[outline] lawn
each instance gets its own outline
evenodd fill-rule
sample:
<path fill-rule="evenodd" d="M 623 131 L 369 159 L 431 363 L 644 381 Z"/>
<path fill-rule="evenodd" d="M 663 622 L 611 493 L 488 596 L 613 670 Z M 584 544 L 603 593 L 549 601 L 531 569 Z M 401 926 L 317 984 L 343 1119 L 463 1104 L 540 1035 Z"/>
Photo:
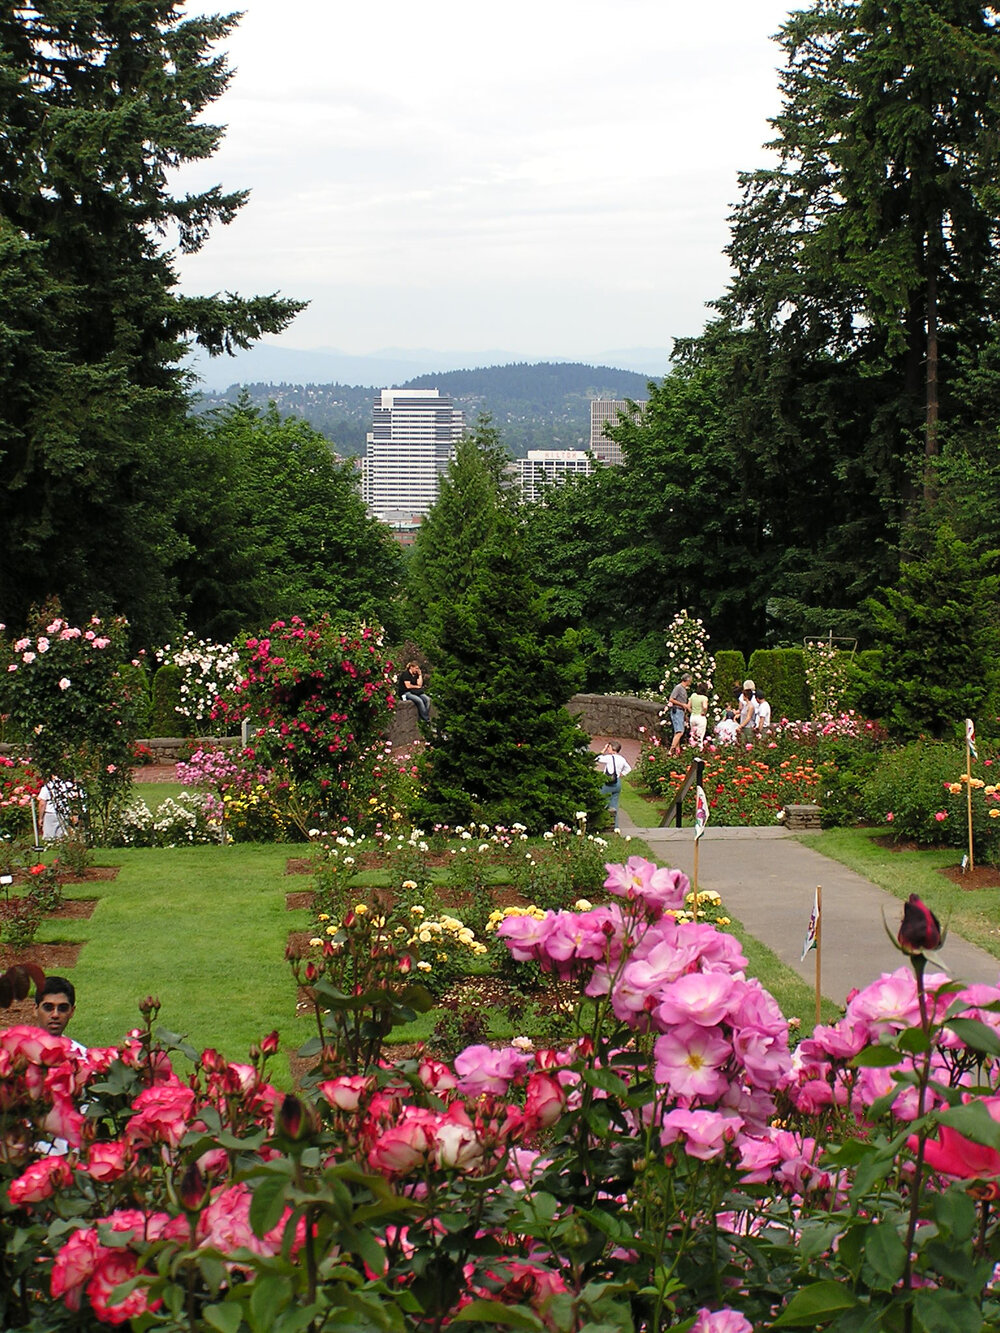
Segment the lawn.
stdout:
<path fill-rule="evenodd" d="M 214 1046 L 231 1059 L 245 1060 L 249 1043 L 277 1028 L 288 1046 L 300 1044 L 294 1014 L 296 990 L 283 952 L 288 931 L 308 925 L 308 912 L 286 912 L 284 895 L 289 886 L 303 887 L 303 880 L 284 877 L 288 846 L 205 847 L 166 849 L 118 849 L 102 851 L 98 862 L 122 867 L 117 879 L 72 889 L 73 896 L 99 896 L 98 904 L 90 920 L 42 919 L 38 940 L 84 940 L 86 944 L 71 975 L 79 993 L 73 1035 L 88 1045 L 112 1044 L 139 1021 L 138 1002 L 149 993 L 162 1000 L 161 1023 L 170 1030 L 188 1035 L 195 1047 Z"/>
<path fill-rule="evenodd" d="M 960 860 L 960 852 L 954 848 L 896 851 L 875 842 L 886 834 L 883 827 L 861 829 L 832 829 L 817 835 L 799 835 L 802 843 L 842 863 L 904 901 L 912 894 L 917 894 L 930 906 L 942 923 L 970 942 L 1000 958 L 1000 888 L 969 890 L 953 883 L 938 871 L 943 867 L 956 866 Z"/>

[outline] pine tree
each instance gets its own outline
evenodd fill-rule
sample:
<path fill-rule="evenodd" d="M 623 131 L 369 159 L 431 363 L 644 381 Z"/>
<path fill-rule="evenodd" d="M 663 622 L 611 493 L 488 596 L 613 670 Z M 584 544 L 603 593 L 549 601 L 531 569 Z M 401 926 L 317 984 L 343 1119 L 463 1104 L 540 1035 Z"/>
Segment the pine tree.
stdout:
<path fill-rule="evenodd" d="M 508 458 L 499 434 L 488 416 L 480 417 L 474 431 L 458 440 L 454 457 L 440 480 L 438 498 L 418 530 L 407 578 L 412 632 L 433 662 L 441 632 L 441 619 L 446 606 L 469 586 L 475 557 L 490 538 L 501 501 L 502 469 Z"/>
<path fill-rule="evenodd" d="M 171 433 L 186 409 L 187 378 L 178 365 L 191 339 L 214 354 L 249 346 L 261 333 L 281 331 L 302 304 L 273 297 L 181 297 L 170 237 L 184 254 L 199 251 L 214 224 L 231 222 L 248 196 L 216 187 L 194 194 L 172 195 L 168 175 L 180 165 L 212 157 L 223 132 L 202 115 L 223 92 L 231 74 L 214 48 L 235 24 L 235 17 L 185 17 L 176 0 L 36 0 L 0 8 L 0 400 L 0 607 L 9 621 L 21 622 L 29 604 L 59 592 L 70 615 L 116 604 L 143 632 L 177 600 L 167 570 L 184 549 L 172 531 Z"/>
<path fill-rule="evenodd" d="M 580 810 L 593 822 L 605 805 L 587 737 L 564 708 L 583 678 L 577 638 L 571 631 L 558 638 L 544 635 L 542 601 L 530 575 L 524 546 L 514 514 L 498 509 L 491 538 L 473 559 L 468 587 L 443 611 L 433 689 L 436 735 L 424 759 L 426 794 L 417 816 L 421 822 L 456 824 L 472 820 L 509 825 L 517 821 L 538 832 L 561 820 L 572 823 Z"/>
<path fill-rule="evenodd" d="M 882 652 L 877 672 L 859 672 L 862 685 L 896 735 L 909 738 L 928 733 L 937 736 L 954 735 L 965 717 L 996 717 L 1000 670 L 1000 623 L 997 612 L 1000 578 L 995 572 L 999 551 L 976 556 L 947 524 L 942 524 L 926 557 L 902 564 L 898 583 L 869 602 Z"/>

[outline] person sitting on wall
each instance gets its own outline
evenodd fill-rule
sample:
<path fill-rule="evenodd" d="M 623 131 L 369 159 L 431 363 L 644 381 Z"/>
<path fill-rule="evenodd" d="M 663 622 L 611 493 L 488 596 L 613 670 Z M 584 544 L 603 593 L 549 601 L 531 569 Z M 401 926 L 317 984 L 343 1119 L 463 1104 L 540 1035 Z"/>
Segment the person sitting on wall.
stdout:
<path fill-rule="evenodd" d="M 425 722 L 429 721 L 430 705 L 429 697 L 425 691 L 423 675 L 419 664 L 412 660 L 399 675 L 397 686 L 400 697 L 403 701 L 411 702 L 416 706 L 421 721 Z"/>

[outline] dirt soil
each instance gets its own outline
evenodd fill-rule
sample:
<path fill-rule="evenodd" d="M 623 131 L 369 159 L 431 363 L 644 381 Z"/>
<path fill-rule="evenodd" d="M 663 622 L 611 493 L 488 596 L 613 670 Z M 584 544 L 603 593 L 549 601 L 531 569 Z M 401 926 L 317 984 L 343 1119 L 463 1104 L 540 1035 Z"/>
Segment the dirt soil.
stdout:
<path fill-rule="evenodd" d="M 991 866 L 977 866 L 972 869 L 962 870 L 961 865 L 939 868 L 939 873 L 964 890 L 971 891 L 1000 888 L 1000 871 Z"/>

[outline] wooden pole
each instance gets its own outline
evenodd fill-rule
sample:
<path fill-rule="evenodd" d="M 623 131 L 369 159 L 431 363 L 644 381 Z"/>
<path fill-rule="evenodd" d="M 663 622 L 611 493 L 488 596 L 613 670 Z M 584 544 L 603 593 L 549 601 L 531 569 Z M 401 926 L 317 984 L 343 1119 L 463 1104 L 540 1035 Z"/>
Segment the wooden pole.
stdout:
<path fill-rule="evenodd" d="M 693 864 L 694 915 L 695 922 L 698 920 L 700 904 L 698 881 L 699 867 L 699 850 L 700 838 L 696 837 L 694 845 Z"/>
<path fill-rule="evenodd" d="M 821 1019 L 821 962 L 822 940 L 822 887 L 817 885 L 816 894 L 817 915 L 816 930 L 816 937 L 815 988 L 816 992 L 815 1003 L 815 1019 L 817 1026 Z"/>
<path fill-rule="evenodd" d="M 971 748 L 967 733 L 966 738 L 966 775 L 968 842 L 968 863 L 970 871 L 974 869 L 973 832 L 971 785 Z"/>
<path fill-rule="evenodd" d="M 39 832 L 37 808 L 37 798 L 31 797 L 31 804 L 32 820 L 33 826 L 34 850 L 41 850 L 41 846 L 39 836 Z"/>

